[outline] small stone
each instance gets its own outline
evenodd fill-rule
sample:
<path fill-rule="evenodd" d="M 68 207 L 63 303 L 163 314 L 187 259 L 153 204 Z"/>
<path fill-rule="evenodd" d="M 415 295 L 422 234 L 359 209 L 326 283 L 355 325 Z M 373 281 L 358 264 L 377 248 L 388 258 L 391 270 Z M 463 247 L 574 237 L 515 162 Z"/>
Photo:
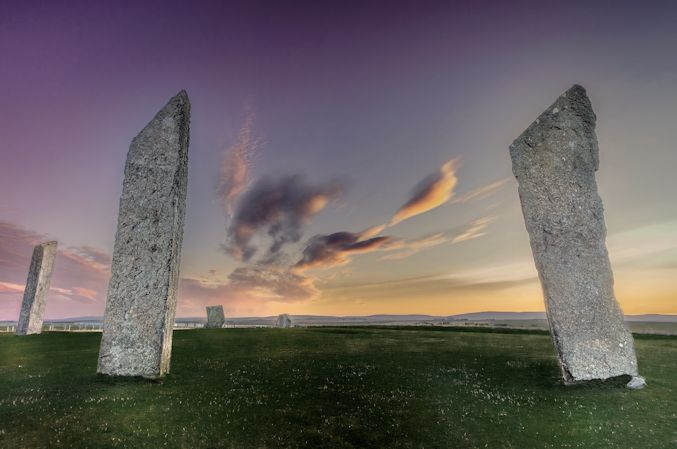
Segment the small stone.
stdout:
<path fill-rule="evenodd" d="M 224 326 L 225 320 L 224 310 L 222 305 L 218 305 L 214 306 L 206 306 L 207 318 L 207 322 L 205 326 L 207 328 L 220 328 Z"/>
<path fill-rule="evenodd" d="M 35 246 L 32 257 L 25 289 L 19 318 L 16 330 L 16 335 L 40 334 L 42 329 L 44 312 L 46 303 L 46 295 L 49 290 L 57 248 L 57 241 L 51 241 Z"/>
<path fill-rule="evenodd" d="M 644 377 L 640 376 L 633 376 L 626 386 L 629 389 L 635 390 L 642 389 L 646 386 L 646 381 Z"/>
<path fill-rule="evenodd" d="M 275 327 L 280 328 L 289 328 L 293 326 L 292 322 L 289 315 L 287 314 L 280 314 L 277 319 L 276 322 Z"/>

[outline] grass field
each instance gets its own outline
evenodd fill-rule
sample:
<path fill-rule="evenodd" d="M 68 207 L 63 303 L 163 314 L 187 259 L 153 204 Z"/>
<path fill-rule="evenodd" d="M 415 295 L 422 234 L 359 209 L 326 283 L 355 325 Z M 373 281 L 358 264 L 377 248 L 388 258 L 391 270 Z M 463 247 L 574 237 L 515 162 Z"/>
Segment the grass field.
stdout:
<path fill-rule="evenodd" d="M 160 383 L 135 380 L 113 380 L 95 375 L 100 333 L 48 333 L 29 337 L 0 336 L 0 448 L 100 448 L 109 447 L 148 448 L 486 448 L 677 448 L 677 337 L 639 336 L 636 341 L 641 373 L 648 378 L 648 387 L 640 391 L 626 390 L 622 381 L 564 388 L 548 334 L 536 332 L 492 332 L 434 328 L 314 328 L 306 329 L 228 329 L 175 331 L 171 374 Z"/>

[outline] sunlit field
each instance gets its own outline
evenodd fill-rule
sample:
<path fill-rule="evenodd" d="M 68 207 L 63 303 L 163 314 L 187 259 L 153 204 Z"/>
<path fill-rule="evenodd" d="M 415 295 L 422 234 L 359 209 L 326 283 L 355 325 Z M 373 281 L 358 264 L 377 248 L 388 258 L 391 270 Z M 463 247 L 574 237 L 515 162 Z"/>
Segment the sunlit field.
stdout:
<path fill-rule="evenodd" d="M 642 391 L 627 391 L 624 379 L 584 386 L 563 387 L 549 336 L 541 331 L 504 331 L 410 328 L 219 329 L 175 331 L 171 374 L 160 382 L 110 379 L 95 375 L 100 333 L 48 333 L 25 337 L 0 335 L 0 447 L 5 448 L 174 448 L 584 448 L 677 448 L 677 337 L 637 336 L 636 342 L 641 371 L 649 385 Z"/>

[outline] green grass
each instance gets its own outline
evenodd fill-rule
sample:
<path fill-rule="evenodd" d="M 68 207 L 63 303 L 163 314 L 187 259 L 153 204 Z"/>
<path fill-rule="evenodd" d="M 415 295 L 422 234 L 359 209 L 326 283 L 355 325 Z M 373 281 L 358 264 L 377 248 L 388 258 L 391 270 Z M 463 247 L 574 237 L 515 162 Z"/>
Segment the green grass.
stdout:
<path fill-rule="evenodd" d="M 146 448 L 273 448 L 296 447 L 319 448 L 673 448 L 677 447 L 677 338 L 639 336 L 636 341 L 641 371 L 650 384 L 642 391 L 628 391 L 620 381 L 573 387 L 563 387 L 549 337 L 541 333 L 461 331 L 454 329 L 402 328 L 315 328 L 307 329 L 231 329 L 175 331 L 171 375 L 158 383 L 135 380 L 113 380 L 95 375 L 100 334 L 48 333 L 29 337 L 0 336 L 0 448 L 98 448 L 109 447 Z"/>

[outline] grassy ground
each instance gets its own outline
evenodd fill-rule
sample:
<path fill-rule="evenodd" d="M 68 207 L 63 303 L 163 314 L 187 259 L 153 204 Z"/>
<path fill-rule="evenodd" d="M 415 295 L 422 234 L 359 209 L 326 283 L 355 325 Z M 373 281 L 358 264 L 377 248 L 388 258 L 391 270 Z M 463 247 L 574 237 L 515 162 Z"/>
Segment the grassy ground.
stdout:
<path fill-rule="evenodd" d="M 171 376 L 160 383 L 141 381 L 114 381 L 94 375 L 100 334 L 48 333 L 29 337 L 0 336 L 0 448 L 91 448 L 116 447 L 139 448 L 281 448 L 285 447 L 336 448 L 661 448 L 677 448 L 677 337 L 638 337 L 636 341 L 641 370 L 650 384 L 643 391 L 628 391 L 621 382 L 569 387 L 562 386 L 549 337 L 541 332 L 519 333 L 462 332 L 452 329 L 396 328 L 314 328 L 310 329 L 234 329 L 175 331 Z"/>

